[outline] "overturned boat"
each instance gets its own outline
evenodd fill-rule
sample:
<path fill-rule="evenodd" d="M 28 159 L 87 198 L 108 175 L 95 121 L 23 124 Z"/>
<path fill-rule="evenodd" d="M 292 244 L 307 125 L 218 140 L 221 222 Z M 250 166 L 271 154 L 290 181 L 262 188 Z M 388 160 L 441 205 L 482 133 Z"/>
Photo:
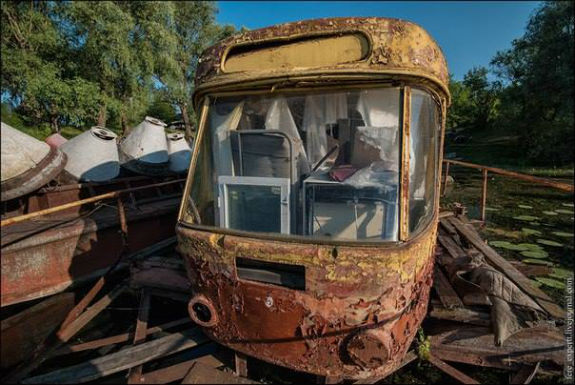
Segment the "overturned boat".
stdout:
<path fill-rule="evenodd" d="M 68 156 L 68 163 L 64 169 L 75 179 L 86 182 L 100 182 L 110 180 L 117 177 L 120 173 L 120 167 L 117 143 L 116 142 L 117 135 L 113 132 L 103 127 L 96 126 L 64 143 L 60 148 Z"/>
<path fill-rule="evenodd" d="M 188 169 L 191 158 L 191 149 L 183 133 L 178 132 L 167 134 L 167 139 L 169 158 L 169 168 L 173 173 L 178 174 L 185 173 Z"/>
<path fill-rule="evenodd" d="M 169 163 L 168 146 L 165 131 L 166 124 L 158 119 L 146 116 L 143 121 L 131 130 L 127 136 L 120 141 L 119 149 L 120 159 L 122 166 L 136 174 L 152 176 L 163 176 L 169 174 Z"/>
<path fill-rule="evenodd" d="M 182 188 L 181 182 L 173 177 L 121 176 L 116 134 L 102 127 L 94 127 L 57 147 L 36 140 L 2 123 L 2 215 L 1 263 L 2 273 L 0 303 L 3 307 L 51 295 L 82 284 L 100 276 L 127 251 L 134 252 L 174 235 L 174 229 Z"/>
<path fill-rule="evenodd" d="M 2 122 L 0 134 L 1 140 L 1 202 L 6 201 L 20 197 L 40 188 L 56 177 L 62 170 L 66 163 L 66 156 L 61 151 L 22 132 Z"/>

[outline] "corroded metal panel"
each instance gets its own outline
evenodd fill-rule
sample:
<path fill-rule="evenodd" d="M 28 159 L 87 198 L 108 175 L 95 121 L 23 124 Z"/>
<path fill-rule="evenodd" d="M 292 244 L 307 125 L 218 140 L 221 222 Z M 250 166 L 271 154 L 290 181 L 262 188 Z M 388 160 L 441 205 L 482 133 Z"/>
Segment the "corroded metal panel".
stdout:
<path fill-rule="evenodd" d="M 429 80 L 447 94 L 449 81 L 447 65 L 441 49 L 429 34 L 419 26 L 411 22 L 389 18 L 327 18 L 295 22 L 259 29 L 232 36 L 206 50 L 203 54 L 196 73 L 196 94 L 194 98 L 197 106 L 200 95 L 211 89 L 221 89 L 226 86 L 234 86 L 251 82 L 268 80 L 273 81 L 288 77 L 323 76 L 350 74 L 382 74 L 411 76 Z M 369 54 L 365 59 L 330 65 L 322 60 L 316 65 L 285 65 L 276 67 L 268 66 L 242 71 L 225 72 L 226 56 L 237 47 L 253 46 L 255 50 L 259 44 L 263 50 L 267 47 L 276 47 L 291 41 L 317 37 L 319 39 L 332 35 L 358 32 L 364 34 L 371 40 Z"/>
<path fill-rule="evenodd" d="M 324 376 L 342 376 L 346 378 L 361 378 L 384 375 L 399 365 L 425 314 L 432 277 L 436 228 L 434 224 L 412 241 L 397 247 L 371 247 L 333 246 L 261 240 L 194 230 L 181 226 L 177 228 L 179 253 L 183 256 L 194 294 L 209 302 L 210 309 L 216 322 L 207 322 L 204 331 L 213 339 L 236 350 L 271 363 Z M 297 290 L 238 278 L 235 258 L 246 258 L 259 261 L 305 266 L 305 290 Z"/>
<path fill-rule="evenodd" d="M 107 212 L 99 212 L 87 218 L 79 218 L 69 217 L 69 223 L 62 217 L 49 220 L 43 219 L 43 223 L 32 221 L 2 229 L 1 290 L 1 306 L 5 306 L 47 296 L 61 291 L 72 285 L 100 276 L 120 256 L 122 242 L 120 230 L 120 222 L 116 211 L 109 208 Z M 129 226 L 128 242 L 132 251 L 136 251 L 172 236 L 176 220 L 178 198 L 141 205 L 139 210 L 128 210 L 127 214 Z"/>

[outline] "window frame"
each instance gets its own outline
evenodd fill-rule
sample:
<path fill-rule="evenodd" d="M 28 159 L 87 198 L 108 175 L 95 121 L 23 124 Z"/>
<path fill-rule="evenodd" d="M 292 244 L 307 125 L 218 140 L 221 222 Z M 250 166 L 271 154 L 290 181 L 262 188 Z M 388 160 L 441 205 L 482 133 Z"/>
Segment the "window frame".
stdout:
<path fill-rule="evenodd" d="M 399 88 L 400 95 L 399 150 L 398 223 L 398 241 L 372 240 L 343 240 L 318 238 L 297 234 L 269 233 L 255 232 L 232 229 L 198 223 L 199 216 L 197 212 L 192 213 L 197 217 L 195 221 L 185 220 L 193 215 L 187 213 L 189 203 L 194 211 L 194 205 L 190 195 L 194 181 L 194 172 L 198 164 L 200 144 L 203 139 L 208 126 L 207 121 L 211 101 L 219 97 L 238 96 L 248 97 L 253 95 L 272 94 L 273 90 L 255 90 L 244 92 L 214 92 L 203 96 L 200 101 L 201 109 L 194 149 L 192 155 L 182 199 L 178 215 L 177 224 L 188 228 L 220 234 L 276 241 L 341 246 L 393 247 L 407 242 L 416 240 L 428 232 L 437 222 L 439 202 L 439 180 L 442 174 L 441 165 L 443 150 L 444 123 L 446 110 L 446 100 L 439 96 L 438 92 L 427 85 L 415 82 L 396 82 L 385 81 L 374 83 L 360 83 L 352 85 L 286 88 L 281 90 L 283 95 L 308 93 L 344 92 L 358 89 L 362 90 L 374 88 Z M 411 88 L 418 89 L 428 94 L 435 103 L 438 110 L 439 126 L 436 168 L 435 198 L 433 204 L 433 214 L 427 224 L 421 227 L 414 233 L 409 234 L 409 148 L 411 97 Z"/>

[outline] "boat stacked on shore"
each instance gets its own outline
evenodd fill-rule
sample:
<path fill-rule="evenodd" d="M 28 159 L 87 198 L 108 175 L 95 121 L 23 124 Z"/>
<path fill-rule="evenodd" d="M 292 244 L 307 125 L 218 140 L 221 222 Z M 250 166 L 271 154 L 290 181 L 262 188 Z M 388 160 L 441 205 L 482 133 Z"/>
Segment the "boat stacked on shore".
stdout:
<path fill-rule="evenodd" d="M 191 148 L 183 133 L 179 132 L 165 134 L 166 124 L 158 119 L 146 116 L 143 121 L 131 130 L 125 137 L 121 138 L 112 131 L 104 127 L 96 126 L 69 140 L 58 134 L 52 134 L 43 142 L 32 137 L 4 123 L 1 130 L 2 146 L 2 174 L 1 179 L 2 201 L 18 198 L 35 191 L 55 180 L 59 184 L 73 182 L 103 182 L 131 175 L 141 175 L 153 177 L 165 177 L 185 173 L 191 159 Z"/>
<path fill-rule="evenodd" d="M 187 170 L 190 159 L 190 146 L 182 133 L 166 133 L 165 124 L 158 119 L 147 117 L 122 138 L 105 127 L 95 126 L 68 140 L 59 134 L 53 134 L 43 142 L 4 123 L 1 127 L 1 217 L 2 221 L 0 306 L 3 310 L 14 305 L 50 296 L 81 285 L 102 275 L 123 253 L 126 239 L 131 254 L 173 236 L 183 186 L 181 174 Z M 129 231 L 122 236 L 126 224 Z"/>

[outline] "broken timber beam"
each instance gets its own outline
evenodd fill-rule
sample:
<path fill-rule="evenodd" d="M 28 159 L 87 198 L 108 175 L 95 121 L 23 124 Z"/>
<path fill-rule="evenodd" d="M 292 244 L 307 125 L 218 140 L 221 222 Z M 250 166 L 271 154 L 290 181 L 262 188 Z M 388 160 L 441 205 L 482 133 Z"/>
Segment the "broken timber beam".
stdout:
<path fill-rule="evenodd" d="M 197 361 L 191 367 L 181 383 L 184 384 L 204 384 L 208 383 L 213 384 L 256 384 L 257 382 L 242 377 L 238 377 L 229 372 L 225 372 L 217 369 L 212 366 L 207 365 Z"/>
<path fill-rule="evenodd" d="M 126 284 L 120 284 L 89 308 L 63 328 L 61 328 L 57 334 L 59 341 L 66 342 L 71 338 L 89 322 L 94 318 L 112 302 L 117 297 L 127 289 Z"/>
<path fill-rule="evenodd" d="M 437 334 L 430 335 L 431 352 L 434 356 L 443 360 L 504 369 L 518 370 L 521 365 L 533 365 L 539 362 L 555 365 L 563 365 L 565 344 L 564 337 L 558 329 L 546 327 L 537 327 L 522 329 L 508 338 L 502 346 L 494 346 L 494 336 L 490 328 L 470 325 L 463 325 L 456 329 L 448 329 Z"/>
<path fill-rule="evenodd" d="M 470 229 L 457 218 L 452 217 L 447 219 L 453 224 L 457 231 L 479 250 L 489 261 L 492 266 L 503 273 L 522 290 L 529 295 L 549 314 L 553 317 L 561 319 L 565 319 L 565 311 L 551 300 L 542 290 L 533 286 L 527 277 L 522 274 L 510 263 L 502 257 L 494 250 L 483 241 L 478 233 Z"/>
<path fill-rule="evenodd" d="M 136 328 L 134 334 L 134 345 L 136 345 L 146 340 L 147 332 L 147 328 L 149 316 L 150 308 L 150 296 L 145 288 L 141 290 L 141 301 L 136 323 Z M 128 375 L 128 384 L 140 383 L 142 372 L 142 365 L 139 365 L 130 369 Z"/>
<path fill-rule="evenodd" d="M 429 317 L 444 320 L 454 321 L 469 324 L 481 326 L 489 326 L 491 323 L 491 317 L 489 313 L 474 310 L 464 307 L 460 308 L 448 309 L 447 308 L 433 305 L 429 313 Z"/>
<path fill-rule="evenodd" d="M 122 371 L 171 354 L 203 344 L 208 341 L 207 337 L 197 328 L 193 328 L 183 332 L 174 334 L 127 348 L 120 351 L 75 365 L 37 376 L 24 379 L 22 383 L 29 384 L 52 383 L 84 383 Z"/>
<path fill-rule="evenodd" d="M 209 353 L 204 355 L 187 360 L 183 362 L 142 374 L 141 383 L 150 384 L 162 384 L 174 382 L 183 379 L 195 362 L 200 362 L 205 365 L 215 368 L 225 365 L 224 361 L 218 357 L 218 354 Z M 213 343 L 208 343 L 203 346 L 206 347 L 213 346 L 217 351 L 217 346 Z"/>
<path fill-rule="evenodd" d="M 464 384 L 479 384 L 479 382 L 463 373 L 460 371 L 434 356 L 430 354 L 428 361 L 442 371 L 452 377 Z"/>
<path fill-rule="evenodd" d="M 60 348 L 51 356 L 53 357 L 71 353 L 100 348 L 106 346 L 125 342 L 134 337 L 134 333 L 125 333 L 113 336 L 87 342 L 73 345 L 67 345 Z M 168 329 L 187 324 L 192 323 L 190 318 L 186 317 L 150 328 L 146 330 L 146 335 L 152 335 L 152 334 L 168 330 Z"/>
<path fill-rule="evenodd" d="M 237 376 L 246 378 L 248 377 L 247 356 L 239 352 L 235 351 L 234 353 L 235 363 L 235 372 Z"/>
<path fill-rule="evenodd" d="M 529 384 L 534 377 L 538 370 L 540 366 L 540 362 L 538 362 L 534 365 L 523 365 L 515 375 L 510 379 L 510 384 Z"/>
<path fill-rule="evenodd" d="M 434 275 L 433 286 L 440 300 L 444 307 L 449 309 L 454 308 L 462 308 L 464 307 L 463 303 L 451 285 L 439 266 L 435 264 L 434 271 Z"/>

